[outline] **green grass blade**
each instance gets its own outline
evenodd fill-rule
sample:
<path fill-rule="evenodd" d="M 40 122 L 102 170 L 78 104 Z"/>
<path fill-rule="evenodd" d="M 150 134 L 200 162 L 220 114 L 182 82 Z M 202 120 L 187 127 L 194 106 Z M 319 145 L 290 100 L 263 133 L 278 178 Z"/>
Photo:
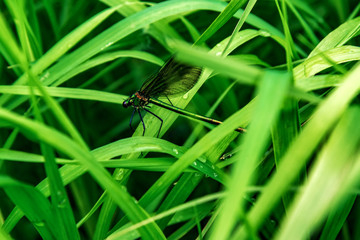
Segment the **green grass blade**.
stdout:
<path fill-rule="evenodd" d="M 296 80 L 311 77 L 320 72 L 324 70 L 333 66 L 333 63 L 339 64 L 354 61 L 358 61 L 360 58 L 360 48 L 356 46 L 343 46 L 327 50 L 317 55 L 311 57 L 306 60 L 301 64 L 295 67 L 294 70 L 295 85 L 297 85 Z M 331 59 L 332 62 L 330 62 L 326 59 Z"/>
<path fill-rule="evenodd" d="M 33 32 L 29 28 L 29 24 L 27 20 L 25 11 L 26 5 L 25 7 L 26 2 L 14 1 L 10 1 L 6 0 L 5 2 L 14 19 L 16 19 L 15 24 L 19 38 L 21 46 L 25 55 L 26 55 L 26 59 L 30 62 L 33 62 L 35 59 L 32 47 L 30 41 L 29 42 L 31 32 Z"/>
<path fill-rule="evenodd" d="M 65 239 L 80 239 L 79 233 L 77 229 L 73 213 L 71 207 L 70 202 L 68 197 L 60 175 L 59 170 L 55 162 L 55 154 L 52 148 L 44 144 L 41 144 L 41 149 L 45 159 L 45 169 L 49 183 L 51 191 L 52 208 L 57 219 L 58 224 L 57 228 L 60 235 L 58 237 Z"/>
<path fill-rule="evenodd" d="M 0 115 L 2 120 L 15 125 L 21 129 L 28 136 L 32 139 L 43 141 L 60 151 L 65 153 L 72 157 L 81 161 L 83 165 L 87 167 L 89 171 L 102 187 L 108 190 L 114 200 L 123 211 L 127 213 L 130 219 L 135 222 L 137 222 L 150 217 L 134 200 L 124 189 L 118 186 L 108 173 L 96 160 L 93 155 L 83 149 L 77 144 L 64 135 L 45 126 L 27 119 L 3 109 L 0 109 Z M 155 223 L 143 227 L 139 230 L 143 238 L 147 239 L 160 238 L 164 238 L 162 233 Z"/>
<path fill-rule="evenodd" d="M 319 239 L 322 240 L 329 240 L 336 239 L 336 238 L 339 234 L 347 219 L 351 210 L 354 206 L 355 201 L 356 199 L 356 195 L 350 195 L 346 197 L 345 196 L 343 201 L 338 204 L 337 208 L 333 208 L 331 209 L 320 237 Z"/>
<path fill-rule="evenodd" d="M 117 59 L 124 58 L 128 58 L 128 57 L 142 60 L 147 61 L 151 63 L 153 63 L 159 66 L 163 65 L 164 61 L 153 55 L 146 52 L 135 51 L 133 50 L 130 50 L 126 51 L 118 51 L 107 53 L 105 53 L 97 57 L 95 57 L 81 64 L 76 68 L 73 69 L 53 83 L 50 85 L 54 86 L 58 86 L 66 82 L 70 79 L 79 74 L 87 70 L 108 62 L 113 61 Z M 94 80 L 90 81 L 94 83 Z"/>
<path fill-rule="evenodd" d="M 240 8 L 244 3 L 246 1 L 240 0 L 231 0 L 229 3 L 216 19 L 212 23 L 200 37 L 195 43 L 195 45 L 200 45 L 203 43 L 213 35 L 231 18 Z"/>
<path fill-rule="evenodd" d="M 157 139 L 144 137 L 133 137 L 131 138 L 123 139 L 101 147 L 92 151 L 93 156 L 100 161 L 108 161 L 113 158 L 135 152 L 150 152 L 148 151 L 164 153 L 174 156 L 174 157 L 182 154 L 184 150 L 181 147 L 161 139 Z M 86 169 L 81 165 L 65 165 L 60 169 L 61 177 L 65 186 L 85 173 Z M 10 231 L 16 223 L 20 220 L 23 214 L 15 209 L 5 222 L 4 227 L 7 231 Z M 37 189 L 46 196 L 50 195 L 49 187 L 47 179 L 45 179 L 37 185 Z M 33 155 L 30 156 L 16 153 L 16 156 L 9 156 L 12 158 L 27 159 L 29 158 L 42 161 L 43 159 Z M 2 155 L 7 158 L 8 150 L 2 150 L 6 152 Z"/>
<path fill-rule="evenodd" d="M 6 193 L 9 197 L 24 213 L 28 219 L 32 222 L 34 226 L 40 234 L 44 239 L 56 239 L 56 236 L 62 236 L 57 227 L 58 224 L 57 219 L 54 215 L 54 212 L 50 205 L 48 201 L 39 191 L 32 187 L 14 180 L 8 177 L 0 176 L 0 186 L 4 189 Z"/>
<path fill-rule="evenodd" d="M 245 195 L 247 186 L 251 185 L 254 173 L 248 169 L 253 169 L 265 151 L 269 138 L 270 129 L 277 116 L 281 110 L 283 102 L 286 96 L 286 91 L 290 85 L 290 77 L 288 74 L 272 72 L 268 72 L 261 80 L 258 89 L 258 96 L 253 115 L 253 120 L 246 135 L 243 139 L 242 143 L 244 147 L 240 154 L 236 155 L 237 161 L 232 170 L 232 176 L 227 188 L 228 195 L 223 201 L 220 207 L 222 209 L 215 223 L 214 229 L 210 239 L 228 239 L 232 230 L 237 223 L 237 216 L 243 217 L 245 208 L 244 210 L 243 196 Z M 262 121 L 265 117 L 268 121 Z M 276 84 L 273 83 L 276 78 Z"/>
<path fill-rule="evenodd" d="M 295 198 L 293 204 L 288 212 L 287 219 L 283 222 L 283 226 L 281 227 L 276 239 L 291 239 L 295 238 L 304 239 L 311 233 L 316 230 L 320 223 L 325 220 L 332 208 L 337 208 L 337 206 L 342 199 L 348 198 L 348 194 L 352 191 L 346 184 L 350 176 L 348 173 L 354 163 L 355 157 L 355 153 L 357 152 L 360 140 L 360 129 L 359 125 L 360 117 L 360 108 L 355 107 L 349 109 L 343 116 L 335 128 L 326 144 L 320 153 L 318 158 L 309 175 L 309 178 L 303 189 Z"/>
<path fill-rule="evenodd" d="M 341 25 L 325 37 L 316 47 L 309 55 L 308 58 L 310 58 L 318 54 L 327 50 L 330 50 L 334 48 L 342 46 L 346 43 L 351 39 L 357 35 L 360 29 L 360 17 L 357 17 L 357 18 L 347 21 Z"/>
<path fill-rule="evenodd" d="M 21 75 L 22 71 L 19 67 L 18 64 L 22 64 L 26 62 L 26 56 L 21 50 L 15 38 L 15 37 L 11 31 L 11 29 L 2 13 L 0 13 L 0 28 L 2 29 L 2 33 L 0 35 L 0 51 L 2 55 L 6 60 L 13 68 L 17 76 Z"/>
<path fill-rule="evenodd" d="M 122 95 L 106 92 L 96 90 L 84 89 L 69 88 L 57 87 L 43 87 L 48 94 L 53 97 L 57 97 L 73 99 L 77 99 L 88 100 L 120 104 L 129 96 Z M 0 93 L 17 95 L 21 95 L 30 96 L 30 87 L 24 86 L 10 85 L 12 86 L 0 86 Z M 38 89 L 33 92 L 38 96 L 43 96 Z"/>
<path fill-rule="evenodd" d="M 292 182 L 303 168 L 308 159 L 326 133 L 328 132 L 347 107 L 352 100 L 357 94 L 360 88 L 360 83 L 357 76 L 360 74 L 360 66 L 356 65 L 350 73 L 344 80 L 343 84 L 339 87 L 323 102 L 319 106 L 313 116 L 311 121 L 307 124 L 302 132 L 289 149 L 281 161 L 279 167 L 262 192 L 256 204 L 251 210 L 247 216 L 249 222 L 255 232 L 263 224 L 263 220 L 269 215 L 274 206 L 289 187 Z M 240 228 L 236 235 L 238 237 L 242 237 L 246 236 L 246 232 L 244 228 Z M 302 150 L 307 149 L 307 151 Z"/>

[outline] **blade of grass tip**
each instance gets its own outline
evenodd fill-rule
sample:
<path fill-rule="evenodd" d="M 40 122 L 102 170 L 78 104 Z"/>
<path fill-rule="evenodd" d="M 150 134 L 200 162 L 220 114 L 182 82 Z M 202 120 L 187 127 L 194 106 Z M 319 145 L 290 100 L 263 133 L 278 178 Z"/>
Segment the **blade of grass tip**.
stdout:
<path fill-rule="evenodd" d="M 352 19 L 357 15 L 358 15 L 358 14 L 360 10 L 360 4 L 359 2 L 357 6 L 356 6 L 348 17 L 346 21 L 348 21 Z"/>
<path fill-rule="evenodd" d="M 203 43 L 207 40 L 213 35 L 236 13 L 245 2 L 244 0 L 231 0 L 227 6 L 225 8 L 219 15 L 205 31 L 200 37 L 194 44 L 195 45 L 199 45 Z"/>
<path fill-rule="evenodd" d="M 77 228 L 79 228 L 89 220 L 102 205 L 106 196 L 106 192 L 103 192 L 101 196 L 100 196 L 96 202 L 92 207 L 79 221 L 76 225 Z M 98 238 L 95 238 L 95 236 L 94 234 L 93 239 L 96 239 Z M 100 220 L 100 218 L 97 219 Z"/>
<path fill-rule="evenodd" d="M 277 170 L 270 179 L 258 199 L 257 202 L 247 215 L 247 219 L 252 228 L 255 232 L 259 229 L 263 222 L 269 215 L 271 211 L 296 177 L 303 168 L 316 147 L 320 142 L 323 137 L 331 128 L 360 90 L 360 81 L 357 80 L 360 73 L 360 65 L 357 63 L 345 78 L 343 84 L 332 92 L 317 108 L 311 119 L 304 128 L 304 129 L 290 147 L 283 158 Z M 236 237 L 244 239 L 247 234 L 245 228 L 240 227 L 235 234 Z"/>
<path fill-rule="evenodd" d="M 237 33 L 238 33 L 245 22 L 250 13 L 257 1 L 258 0 L 250 0 L 247 5 L 240 18 L 235 28 L 232 33 L 230 38 L 224 50 L 222 55 L 228 55 L 224 53 L 226 53 L 228 49 L 236 34 Z"/>
<path fill-rule="evenodd" d="M 280 112 L 284 100 L 287 94 L 286 93 L 290 85 L 290 75 L 286 73 L 281 73 L 275 72 L 266 72 L 258 88 L 258 100 L 256 104 L 252 122 L 249 126 L 247 134 L 242 139 L 243 148 L 240 153 L 233 157 L 239 160 L 234 164 L 231 175 L 231 179 L 227 188 L 228 194 L 221 204 L 220 208 L 222 209 L 214 226 L 214 230 L 211 235 L 210 239 L 228 239 L 232 230 L 237 222 L 237 216 L 244 216 L 244 203 L 242 200 L 248 186 L 251 185 L 253 174 L 249 169 L 254 169 L 257 162 L 259 162 L 264 152 L 268 142 L 270 129 L 273 123 Z M 276 79 L 276 84 L 273 83 Z"/>

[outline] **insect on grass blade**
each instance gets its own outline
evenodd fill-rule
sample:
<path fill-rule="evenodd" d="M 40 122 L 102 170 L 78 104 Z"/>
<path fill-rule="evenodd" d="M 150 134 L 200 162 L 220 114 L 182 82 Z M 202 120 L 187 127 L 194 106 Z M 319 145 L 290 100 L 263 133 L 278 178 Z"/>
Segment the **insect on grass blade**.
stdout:
<path fill-rule="evenodd" d="M 191 66 L 178 62 L 172 56 L 164 65 L 157 74 L 147 79 L 143 84 L 140 89 L 123 102 L 123 107 L 126 108 L 132 106 L 134 109 L 130 122 L 130 126 L 132 129 L 131 125 L 134 114 L 137 112 L 143 125 L 143 136 L 145 133 L 146 128 L 141 113 L 142 109 L 160 120 L 160 127 L 157 136 L 159 136 L 162 127 L 163 121 L 160 117 L 150 111 L 148 105 L 153 104 L 166 109 L 191 118 L 217 125 L 223 122 L 189 112 L 158 100 L 156 99 L 159 97 L 167 97 L 171 103 L 170 99 L 168 97 L 184 94 L 190 90 L 197 82 L 201 73 L 201 68 Z M 234 130 L 240 132 L 245 132 L 244 128 L 238 128 Z"/>

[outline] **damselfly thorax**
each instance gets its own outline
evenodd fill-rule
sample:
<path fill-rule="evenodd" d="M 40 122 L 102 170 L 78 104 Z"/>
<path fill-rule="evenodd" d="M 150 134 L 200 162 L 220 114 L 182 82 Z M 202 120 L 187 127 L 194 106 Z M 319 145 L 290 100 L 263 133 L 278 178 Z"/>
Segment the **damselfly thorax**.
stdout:
<path fill-rule="evenodd" d="M 146 97 L 140 94 L 138 90 L 136 93 L 132 95 L 127 99 L 123 102 L 123 107 L 126 108 L 130 106 L 132 106 L 136 108 L 142 108 L 148 105 L 149 103 L 149 97 Z"/>

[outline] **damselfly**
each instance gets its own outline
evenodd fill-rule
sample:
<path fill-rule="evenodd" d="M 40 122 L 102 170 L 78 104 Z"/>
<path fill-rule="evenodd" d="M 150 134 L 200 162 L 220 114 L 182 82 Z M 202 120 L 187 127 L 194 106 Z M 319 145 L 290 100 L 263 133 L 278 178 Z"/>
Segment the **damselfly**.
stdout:
<path fill-rule="evenodd" d="M 172 56 L 165 64 L 156 75 L 149 78 L 144 82 L 139 91 L 136 92 L 123 102 L 123 107 L 127 108 L 131 105 L 134 109 L 130 121 L 130 128 L 133 129 L 131 125 L 135 112 L 137 112 L 143 125 L 143 134 L 144 136 L 146 127 L 141 114 L 142 109 L 157 118 L 160 122 L 160 127 L 158 133 L 158 137 L 159 135 L 164 121 L 158 116 L 149 110 L 149 104 L 153 104 L 185 116 L 212 124 L 218 125 L 223 122 L 213 119 L 189 112 L 177 107 L 173 106 L 169 98 L 170 97 L 186 93 L 195 85 L 199 78 L 202 71 L 200 67 L 193 67 L 177 61 Z M 165 103 L 156 99 L 159 97 L 165 97 L 169 100 L 170 104 Z M 238 128 L 234 131 L 243 132 L 246 130 L 242 128 Z"/>

